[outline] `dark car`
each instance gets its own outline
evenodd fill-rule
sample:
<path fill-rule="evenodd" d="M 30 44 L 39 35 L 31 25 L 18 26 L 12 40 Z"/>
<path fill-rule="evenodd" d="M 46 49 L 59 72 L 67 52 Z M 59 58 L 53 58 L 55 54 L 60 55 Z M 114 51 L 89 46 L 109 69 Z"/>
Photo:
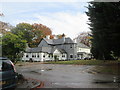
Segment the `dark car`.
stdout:
<path fill-rule="evenodd" d="M 17 76 L 16 71 L 14 65 L 10 60 L 6 58 L 0 57 L 0 89 L 14 88 L 16 87 L 17 83 Z"/>

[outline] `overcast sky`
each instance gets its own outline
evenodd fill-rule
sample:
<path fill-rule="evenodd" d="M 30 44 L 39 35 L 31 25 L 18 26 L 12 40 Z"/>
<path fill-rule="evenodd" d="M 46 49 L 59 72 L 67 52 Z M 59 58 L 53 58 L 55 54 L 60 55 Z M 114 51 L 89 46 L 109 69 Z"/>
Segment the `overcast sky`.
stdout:
<path fill-rule="evenodd" d="M 87 24 L 88 20 L 88 18 L 86 14 L 85 15 L 85 11 L 87 11 L 87 9 L 85 6 L 89 5 L 87 3 L 88 0 L 84 0 L 84 2 L 79 0 L 44 0 L 29 0 L 29 3 L 28 0 L 17 0 L 17 2 L 14 1 L 16 0 L 9 0 L 9 2 L 6 1 L 8 0 L 2 0 L 5 2 L 1 2 L 0 5 L 0 11 L 4 13 L 5 17 L 4 17 L 1 19 L 0 20 L 7 22 L 13 25 L 14 26 L 19 23 L 24 22 L 31 23 L 29 24 L 38 23 L 45 25 L 51 29 L 54 35 L 55 34 L 61 34 L 65 33 L 67 36 L 68 37 L 74 38 L 81 32 L 86 31 L 90 31 Z M 19 2 L 20 1 L 22 2 Z"/>

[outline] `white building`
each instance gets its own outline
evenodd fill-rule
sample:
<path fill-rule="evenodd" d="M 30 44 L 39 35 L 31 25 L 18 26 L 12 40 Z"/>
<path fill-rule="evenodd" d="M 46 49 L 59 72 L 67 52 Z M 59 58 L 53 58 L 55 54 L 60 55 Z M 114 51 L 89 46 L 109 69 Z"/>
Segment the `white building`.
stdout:
<path fill-rule="evenodd" d="M 42 51 L 41 48 L 37 48 L 39 47 L 35 48 L 31 48 L 26 51 L 23 56 L 22 60 L 27 61 L 31 60 L 34 61 L 42 61 L 40 62 L 47 61 L 60 60 L 66 60 L 67 59 L 67 55 L 65 51 L 61 50 L 54 48 L 56 49 L 49 51 L 51 52 L 47 52 L 43 49 L 48 49 L 48 47 L 42 47 Z"/>
<path fill-rule="evenodd" d="M 77 51 L 78 59 L 87 59 L 91 58 L 91 56 L 90 47 L 86 46 L 86 45 L 81 43 L 77 43 Z"/>
<path fill-rule="evenodd" d="M 77 43 L 75 43 L 69 38 L 64 37 L 60 39 L 49 39 L 49 37 L 45 37 L 47 38 L 43 38 L 38 46 L 39 47 L 33 48 L 29 48 L 29 47 L 27 48 L 25 53 L 24 54 L 22 58 L 23 61 L 27 61 L 31 60 L 36 61 L 47 61 L 60 60 L 58 61 L 63 60 L 74 60 L 76 58 L 77 54 L 76 48 L 74 48 L 76 44 Z"/>
<path fill-rule="evenodd" d="M 31 61 L 29 60 L 36 61 L 41 61 L 41 62 L 46 61 L 50 61 L 59 60 L 57 61 L 66 60 L 74 60 L 81 59 L 90 58 L 91 54 L 90 52 L 90 48 L 85 45 L 81 43 L 78 43 L 78 44 L 74 42 L 69 38 L 64 37 L 60 39 L 56 38 L 55 39 L 51 39 L 48 37 L 44 38 L 43 38 L 39 44 L 38 47 L 34 48 L 31 48 L 27 47 L 26 51 L 23 56 L 22 59 L 24 61 Z"/>

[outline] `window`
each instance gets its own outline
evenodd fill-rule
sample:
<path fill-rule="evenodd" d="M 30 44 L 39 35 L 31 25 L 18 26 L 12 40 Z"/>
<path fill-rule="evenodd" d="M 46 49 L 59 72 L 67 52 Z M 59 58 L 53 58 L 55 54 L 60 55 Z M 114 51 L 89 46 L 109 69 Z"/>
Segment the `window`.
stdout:
<path fill-rule="evenodd" d="M 53 54 L 52 57 L 53 59 Z"/>
<path fill-rule="evenodd" d="M 50 53 L 48 57 L 50 58 Z"/>
<path fill-rule="evenodd" d="M 45 55 L 42 56 L 45 58 Z"/>
<path fill-rule="evenodd" d="M 37 53 L 36 57 L 39 58 L 39 53 Z"/>
<path fill-rule="evenodd" d="M 25 56 L 28 57 L 28 55 Z"/>
<path fill-rule="evenodd" d="M 62 56 L 63 57 L 65 57 L 64 53 Z"/>
<path fill-rule="evenodd" d="M 70 55 L 70 58 L 73 58 L 73 55 Z"/>
<path fill-rule="evenodd" d="M 72 45 L 70 45 L 70 48 L 72 48 Z"/>
<path fill-rule="evenodd" d="M 34 55 L 31 56 L 34 57 Z"/>
<path fill-rule="evenodd" d="M 39 55 L 36 56 L 39 58 Z"/>
<path fill-rule="evenodd" d="M 34 57 L 36 57 L 36 54 L 34 54 Z"/>
<path fill-rule="evenodd" d="M 3 62 L 2 65 L 2 71 L 13 70 L 13 68 L 12 64 L 5 62 Z"/>

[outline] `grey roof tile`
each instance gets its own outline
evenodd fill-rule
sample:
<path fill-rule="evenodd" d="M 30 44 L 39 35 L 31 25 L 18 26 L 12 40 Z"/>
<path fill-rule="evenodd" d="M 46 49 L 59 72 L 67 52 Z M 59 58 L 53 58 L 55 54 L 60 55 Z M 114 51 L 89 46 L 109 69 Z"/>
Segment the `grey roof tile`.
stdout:
<path fill-rule="evenodd" d="M 90 49 L 91 48 L 82 43 L 77 43 L 77 46 L 81 48 L 86 48 Z"/>
<path fill-rule="evenodd" d="M 42 47 L 42 52 L 51 53 L 52 48 L 50 47 Z"/>
<path fill-rule="evenodd" d="M 37 53 L 42 51 L 40 47 L 35 47 L 37 48 L 29 48 L 25 51 L 28 52 Z"/>
<path fill-rule="evenodd" d="M 68 53 L 63 49 L 57 49 L 62 53 Z"/>
<path fill-rule="evenodd" d="M 65 44 L 66 43 L 67 44 L 74 43 L 73 40 L 72 41 L 69 37 L 67 38 L 55 39 L 48 39 L 44 38 L 45 41 L 49 44 L 54 45 L 61 44 Z"/>
<path fill-rule="evenodd" d="M 43 45 L 43 47 L 29 48 L 29 46 L 26 50 L 26 52 L 36 53 L 41 52 L 53 53 L 57 48 L 61 53 L 66 53 L 66 51 L 62 49 L 59 49 L 54 46 L 55 47 L 50 46 L 52 47 L 44 47 Z M 47 43 L 48 44 L 53 45 L 64 44 L 68 44 L 73 43 L 74 45 L 74 42 L 69 38 L 53 39 L 49 39 L 43 38 L 43 41 L 44 39 Z"/>
<path fill-rule="evenodd" d="M 74 43 L 72 39 L 69 38 L 65 38 L 65 43 Z"/>
<path fill-rule="evenodd" d="M 48 39 L 44 38 L 45 41 L 49 44 L 54 44 L 52 39 Z"/>

